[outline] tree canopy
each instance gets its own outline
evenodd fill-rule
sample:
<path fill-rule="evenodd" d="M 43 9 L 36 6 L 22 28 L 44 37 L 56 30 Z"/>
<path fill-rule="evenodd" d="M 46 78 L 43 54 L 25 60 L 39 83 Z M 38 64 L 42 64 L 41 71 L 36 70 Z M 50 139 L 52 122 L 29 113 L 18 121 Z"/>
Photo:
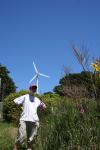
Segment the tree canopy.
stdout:
<path fill-rule="evenodd" d="M 94 74 L 92 72 L 88 72 L 82 71 L 81 73 L 77 73 L 69 74 L 65 75 L 64 77 L 60 79 L 59 84 L 59 85 L 54 87 L 54 92 L 60 94 L 62 96 L 71 97 L 69 98 L 81 97 L 79 98 L 86 97 L 92 97 L 94 96 L 94 92 L 93 85 L 95 85 L 95 89 L 98 96 L 100 95 L 100 79 L 98 79 L 98 77 Z M 92 77 L 92 81 L 91 79 Z"/>
<path fill-rule="evenodd" d="M 11 78 L 9 74 L 10 74 L 10 72 L 7 68 L 7 67 L 2 65 L 1 63 L 0 66 L 0 74 L 1 82 L 0 95 L 0 101 L 11 93 L 14 93 L 16 91 L 16 87 L 14 82 L 12 78 Z"/>

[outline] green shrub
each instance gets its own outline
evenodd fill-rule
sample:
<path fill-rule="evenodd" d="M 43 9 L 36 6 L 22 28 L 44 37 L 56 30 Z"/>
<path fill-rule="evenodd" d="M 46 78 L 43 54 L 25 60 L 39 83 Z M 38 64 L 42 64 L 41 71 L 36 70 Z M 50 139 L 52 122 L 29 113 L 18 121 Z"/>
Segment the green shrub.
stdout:
<path fill-rule="evenodd" d="M 49 94 L 44 94 L 38 97 L 46 104 L 46 108 L 47 107 L 45 111 L 44 110 L 42 114 L 42 110 L 41 112 L 38 108 L 39 111 L 38 112 L 41 119 L 42 119 L 46 118 L 44 117 L 47 116 L 53 113 L 53 110 L 54 112 L 56 108 L 57 110 L 58 104 L 60 104 L 61 99 L 59 95 L 58 94 L 54 94 L 50 93 L 51 94 L 47 93 Z"/>
<path fill-rule="evenodd" d="M 13 121 L 16 122 L 18 121 L 20 114 L 22 110 L 21 106 L 16 105 L 13 100 L 18 97 L 20 96 L 28 93 L 28 91 L 21 91 L 17 93 L 13 93 L 9 95 L 9 96 L 5 98 L 4 103 L 4 118 L 6 121 L 13 122 Z"/>

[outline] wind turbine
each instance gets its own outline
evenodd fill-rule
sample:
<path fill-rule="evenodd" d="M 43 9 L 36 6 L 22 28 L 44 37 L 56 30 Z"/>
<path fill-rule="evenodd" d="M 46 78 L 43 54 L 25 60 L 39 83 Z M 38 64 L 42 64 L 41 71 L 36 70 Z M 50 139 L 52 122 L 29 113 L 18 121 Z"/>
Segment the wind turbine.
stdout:
<path fill-rule="evenodd" d="M 37 95 L 38 93 L 39 85 L 38 84 L 39 78 L 38 80 L 39 76 L 41 76 L 49 78 L 50 76 L 43 74 L 38 71 L 34 62 L 33 60 L 33 65 L 36 73 L 33 77 L 29 82 L 30 83 L 35 79 L 36 79 L 37 91 Z"/>

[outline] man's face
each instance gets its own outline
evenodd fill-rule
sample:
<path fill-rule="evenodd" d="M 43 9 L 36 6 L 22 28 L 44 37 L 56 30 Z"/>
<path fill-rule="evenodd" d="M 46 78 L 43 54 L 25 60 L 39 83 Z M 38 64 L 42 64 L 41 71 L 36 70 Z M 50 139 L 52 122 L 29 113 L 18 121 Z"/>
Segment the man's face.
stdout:
<path fill-rule="evenodd" d="M 34 86 L 30 86 L 29 89 L 30 93 L 33 94 L 37 91 L 37 86 L 33 85 Z"/>
<path fill-rule="evenodd" d="M 30 93 L 34 94 L 36 91 L 35 87 L 34 89 L 30 89 Z"/>

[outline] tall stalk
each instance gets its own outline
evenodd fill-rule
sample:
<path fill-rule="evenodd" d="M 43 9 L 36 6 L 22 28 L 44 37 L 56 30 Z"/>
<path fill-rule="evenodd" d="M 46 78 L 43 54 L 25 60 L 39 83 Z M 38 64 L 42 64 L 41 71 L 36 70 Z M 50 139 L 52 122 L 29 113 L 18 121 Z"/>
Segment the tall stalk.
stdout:
<path fill-rule="evenodd" d="M 72 48 L 73 52 L 79 63 L 82 67 L 85 73 L 86 72 L 87 73 L 88 72 L 90 76 L 90 81 L 91 79 L 94 94 L 94 97 L 97 103 L 97 110 L 100 111 L 98 100 L 98 94 L 97 96 L 96 86 L 93 79 L 93 76 L 90 70 L 89 69 L 88 65 L 89 57 L 88 52 L 85 48 L 83 51 L 79 51 L 73 44 Z"/>

